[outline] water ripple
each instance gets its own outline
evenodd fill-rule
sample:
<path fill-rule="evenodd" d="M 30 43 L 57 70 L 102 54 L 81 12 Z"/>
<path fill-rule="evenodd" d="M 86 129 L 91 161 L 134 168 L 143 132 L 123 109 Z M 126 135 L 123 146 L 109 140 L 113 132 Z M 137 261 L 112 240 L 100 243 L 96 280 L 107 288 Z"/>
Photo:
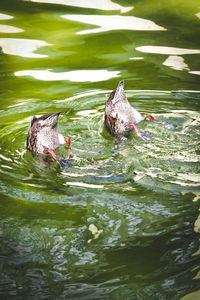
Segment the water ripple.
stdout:
<path fill-rule="evenodd" d="M 85 0 L 84 2 L 79 0 L 30 0 L 33 2 L 41 3 L 58 4 L 70 6 L 81 7 L 89 9 L 111 10 L 119 10 L 123 13 L 125 13 L 133 9 L 133 6 L 128 7 L 124 7 L 120 5 L 109 0 L 100 0 L 102 1 L 94 0 Z"/>
<path fill-rule="evenodd" d="M 163 31 L 167 30 L 163 27 L 159 26 L 152 21 L 145 19 L 140 18 L 131 16 L 127 16 L 111 15 L 110 16 L 104 15 L 74 15 L 76 14 L 70 15 L 69 14 L 61 16 L 65 19 L 74 21 L 98 26 L 98 28 L 92 29 L 83 30 L 79 32 L 76 33 L 79 34 L 87 34 L 103 32 L 113 30 L 136 30 L 157 31 Z"/>
<path fill-rule="evenodd" d="M 198 112 L 190 110 L 173 110 L 165 112 L 164 108 L 168 100 L 173 94 L 161 91 L 156 93 L 152 91 L 146 92 L 147 98 L 152 96 L 159 106 L 159 99 L 162 98 L 162 113 L 154 113 L 156 118 L 167 121 L 174 125 L 175 130 L 169 130 L 160 124 L 149 122 L 142 122 L 139 127 L 154 136 L 152 143 L 147 143 L 137 138 L 134 134 L 127 140 L 120 144 L 118 149 L 114 149 L 114 140 L 104 129 L 103 121 L 105 100 L 105 91 L 94 91 L 64 100 L 56 100 L 57 110 L 70 109 L 70 113 L 62 115 L 59 121 L 59 127 L 62 134 L 68 133 L 71 139 L 73 156 L 70 168 L 66 171 L 59 171 L 59 166 L 49 160 L 50 169 L 46 168 L 41 159 L 35 161 L 29 152 L 25 152 L 25 142 L 31 115 L 37 115 L 36 111 L 31 111 L 32 107 L 31 102 L 26 102 L 23 106 L 24 113 L 28 112 L 30 116 L 18 119 L 18 107 L 21 111 L 20 104 L 10 108 L 0 116 L 8 123 L 1 130 L 1 166 L 0 171 L 8 181 L 15 178 L 16 182 L 15 193 L 23 199 L 37 200 L 36 189 L 44 190 L 51 185 L 52 189 L 66 190 L 73 194 L 74 188 L 97 190 L 106 190 L 130 192 L 134 192 L 138 186 L 143 186 L 151 190 L 184 191 L 197 191 L 199 187 L 199 168 L 197 163 L 200 159 L 199 146 L 199 138 L 200 116 Z M 135 98 L 134 106 L 143 113 L 149 113 L 148 100 L 140 99 L 140 92 L 134 91 Z M 33 190 L 29 195 L 22 191 L 18 180 L 23 180 L 23 186 Z M 66 156 L 66 151 L 63 146 L 58 152 L 62 156 Z M 127 94 L 131 101 L 133 93 L 128 90 Z M 4 185 L 4 192 L 8 193 L 10 187 Z M 57 170 L 57 180 L 53 183 L 55 170 Z M 56 111 L 52 104 L 48 111 Z M 8 147 L 3 146 L 9 142 Z M 61 196 L 60 202 L 64 201 Z M 52 201 L 50 196 L 48 201 Z M 43 105 L 41 101 L 40 107 Z M 11 189 L 13 194 L 13 186 Z"/>
<path fill-rule="evenodd" d="M 7 54 L 14 55 L 16 55 L 24 57 L 36 58 L 47 57 L 47 55 L 43 54 L 37 54 L 33 52 L 39 48 L 45 46 L 49 46 L 51 45 L 45 42 L 45 41 L 29 39 L 11 38 L 0 38 L 0 46 L 2 47 L 2 51 Z"/>

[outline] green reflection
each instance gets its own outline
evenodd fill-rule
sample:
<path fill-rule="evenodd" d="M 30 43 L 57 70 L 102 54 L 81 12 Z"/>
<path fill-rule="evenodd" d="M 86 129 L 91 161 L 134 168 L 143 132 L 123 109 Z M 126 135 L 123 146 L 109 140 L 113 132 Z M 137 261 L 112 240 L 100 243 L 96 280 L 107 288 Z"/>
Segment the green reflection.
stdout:
<path fill-rule="evenodd" d="M 30 299 L 40 298 L 69 299 L 177 299 L 198 296 L 199 284 L 199 202 L 199 129 L 200 125 L 199 54 L 199 1 L 137 1 L 133 3 L 129 1 L 85 1 L 83 5 L 78 1 L 51 1 L 47 2 L 2 0 L 0 4 L 0 58 L 1 70 L 0 90 L 1 96 L 0 119 L 0 240 L 1 269 L 0 276 L 0 293 L 3 298 Z M 138 126 L 155 137 L 149 145 L 138 139 L 134 134 L 117 148 L 114 140 L 105 129 L 103 123 L 105 101 L 120 79 L 124 79 L 127 96 L 132 106 L 144 114 L 150 113 L 163 120 L 169 120 L 176 128 L 172 132 L 157 124 L 146 122 Z M 70 168 L 63 172 L 51 159 L 49 168 L 40 160 L 36 160 L 24 148 L 31 116 L 58 111 L 64 112 L 59 120 L 59 132 L 71 138 L 73 156 Z M 158 30 L 150 30 L 146 27 L 134 28 L 142 20 L 147 27 L 153 24 Z M 62 156 L 67 150 L 62 146 L 58 152 Z"/>

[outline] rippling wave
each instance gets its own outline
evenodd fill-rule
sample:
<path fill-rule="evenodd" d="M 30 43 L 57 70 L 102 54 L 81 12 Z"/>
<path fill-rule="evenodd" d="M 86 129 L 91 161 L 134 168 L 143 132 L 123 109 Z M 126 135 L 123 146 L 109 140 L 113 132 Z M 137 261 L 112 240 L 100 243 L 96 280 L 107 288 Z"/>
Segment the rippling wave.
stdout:
<path fill-rule="evenodd" d="M 53 172 L 58 172 L 57 187 L 62 190 L 72 187 L 109 190 L 134 191 L 139 184 L 153 190 L 184 191 L 195 191 L 199 189 L 199 138 L 200 116 L 198 112 L 186 110 L 172 110 L 168 112 L 163 111 L 163 102 L 159 104 L 162 93 L 166 97 L 170 97 L 171 93 L 161 92 L 152 92 L 151 97 L 157 98 L 158 110 L 160 105 L 162 113 L 154 113 L 156 118 L 170 122 L 174 125 L 175 130 L 169 130 L 160 124 L 148 121 L 142 123 L 138 126 L 155 137 L 151 143 L 146 143 L 136 137 L 133 132 L 131 137 L 119 145 L 118 150 L 114 147 L 115 141 L 106 131 L 103 124 L 105 100 L 109 93 L 98 91 L 63 100 L 58 100 L 48 108 L 48 112 L 66 111 L 59 120 L 60 131 L 71 138 L 73 155 L 70 168 L 62 172 L 54 162 L 49 169 L 40 161 L 35 161 L 31 154 L 25 150 L 25 144 L 27 132 L 31 116 L 35 115 L 35 111 L 31 111 L 31 101 L 23 105 L 23 114 L 21 110 L 22 102 L 10 107 L 1 116 L 2 121 L 5 125 L 1 130 L 1 172 L 7 177 L 6 181 L 15 179 L 16 185 L 15 190 L 21 193 L 21 184 L 34 190 L 27 199 L 35 199 L 35 189 L 44 189 L 51 184 L 55 187 L 54 177 L 49 176 Z M 133 101 L 134 93 L 130 91 L 126 94 L 134 106 L 143 113 L 152 113 L 153 108 L 148 107 L 148 101 L 138 99 Z M 66 156 L 64 147 L 58 150 L 62 156 Z M 30 117 L 24 117 L 27 111 Z M 8 147 L 3 147 L 4 143 L 8 144 Z M 136 90 L 134 95 L 140 94 Z M 8 193 L 6 186 L 4 193 Z M 20 113 L 20 121 L 18 110 Z"/>
<path fill-rule="evenodd" d="M 0 126 L 0 266 L 0 295 L 5 299 L 13 297 L 19 299 L 161 299 L 179 299 L 185 294 L 199 290 L 200 283 L 199 252 L 199 209 L 200 189 L 199 162 L 200 158 L 199 67 L 199 2 L 182 0 L 172 1 L 135 1 L 133 7 L 131 1 L 91 0 L 11 0 L 0 1 L 1 95 Z M 148 144 L 134 134 L 117 146 L 115 140 L 104 128 L 104 115 L 105 103 L 111 92 L 121 78 L 125 80 L 127 96 L 132 106 L 143 114 L 150 114 L 173 125 L 174 130 L 167 129 L 164 125 L 149 121 L 141 122 L 138 127 L 154 137 Z M 27 133 L 32 117 L 62 111 L 58 121 L 59 132 L 71 139 L 72 155 L 70 167 L 64 170 L 50 157 L 42 155 L 32 155 L 26 148 Z M 66 148 L 63 144 L 57 152 L 60 157 L 66 158 Z"/>

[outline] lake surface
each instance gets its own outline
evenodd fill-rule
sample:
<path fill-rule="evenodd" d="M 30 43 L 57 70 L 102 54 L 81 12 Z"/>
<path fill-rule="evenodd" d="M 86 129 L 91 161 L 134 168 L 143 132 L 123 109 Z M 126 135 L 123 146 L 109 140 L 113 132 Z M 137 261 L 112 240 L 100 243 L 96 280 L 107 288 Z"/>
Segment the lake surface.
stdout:
<path fill-rule="evenodd" d="M 61 0 L 0 0 L 0 60 L 1 68 L 0 93 L 1 99 L 0 120 L 0 294 L 2 299 L 194 299 L 200 298 L 200 218 L 199 214 L 200 180 L 200 0 L 179 0 L 175 1 L 157 0 L 148 1 L 108 0 L 101 1 Z M 133 134 L 116 148 L 114 140 L 104 128 L 104 112 L 106 99 L 121 79 L 125 80 L 126 94 L 132 106 L 144 114 L 150 114 L 173 125 L 174 131 L 150 121 L 140 123 L 138 127 L 154 137 L 153 142 L 147 143 Z M 63 170 L 53 160 L 48 164 L 34 158 L 25 146 L 28 129 L 32 116 L 62 111 L 59 121 L 59 131 L 64 135 L 70 137 L 73 155 L 70 168 Z M 58 151 L 61 157 L 66 157 L 66 149 L 64 145 Z"/>

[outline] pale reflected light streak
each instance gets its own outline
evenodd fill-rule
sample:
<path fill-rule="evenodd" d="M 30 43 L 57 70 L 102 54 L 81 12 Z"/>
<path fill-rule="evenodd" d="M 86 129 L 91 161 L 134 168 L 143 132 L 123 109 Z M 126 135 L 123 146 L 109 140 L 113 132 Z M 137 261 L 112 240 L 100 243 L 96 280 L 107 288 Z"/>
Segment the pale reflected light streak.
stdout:
<path fill-rule="evenodd" d="M 178 70 L 182 70 L 186 69 L 189 70 L 189 68 L 187 64 L 185 63 L 183 58 L 179 56 L 175 56 L 176 55 L 172 56 L 169 56 L 163 63 L 163 65 L 170 67 L 173 69 Z"/>
<path fill-rule="evenodd" d="M 195 196 L 193 200 L 191 201 L 196 202 L 199 200 L 200 200 L 200 192 L 193 192 L 193 193 Z"/>
<path fill-rule="evenodd" d="M 165 181 L 172 184 L 176 184 L 183 187 L 199 187 L 199 181 L 198 183 L 194 183 L 188 182 L 189 183 L 179 180 L 173 180 L 175 181 L 171 180 L 167 181 L 167 180 Z"/>
<path fill-rule="evenodd" d="M 70 97 L 62 100 L 55 100 L 54 102 L 56 103 L 65 102 L 73 100 L 80 99 L 84 97 L 95 95 L 108 93 L 112 91 L 108 90 L 102 91 L 100 90 L 94 90 L 94 91 L 82 93 L 75 96 Z"/>
<path fill-rule="evenodd" d="M 129 60 L 143 60 L 145 58 L 141 57 L 130 57 Z"/>
<path fill-rule="evenodd" d="M 167 30 L 163 27 L 159 26 L 152 21 L 145 19 L 140 18 L 131 16 L 107 15 L 63 15 L 62 17 L 68 20 L 76 21 L 79 22 L 98 26 L 98 28 L 89 29 L 80 31 L 81 32 L 77 32 L 77 34 L 86 34 L 102 32 L 113 30 L 134 30 L 153 31 L 162 30 L 160 31 Z"/>
<path fill-rule="evenodd" d="M 3 53 L 7 54 L 20 56 L 25 57 L 35 58 L 39 58 L 48 57 L 46 56 L 48 55 L 32 53 L 35 51 L 39 48 L 45 46 L 50 46 L 50 44 L 49 44 L 44 41 L 40 40 L 25 39 L 9 38 L 0 38 L 0 45 L 2 48 Z"/>
<path fill-rule="evenodd" d="M 13 16 L 8 15 L 1 13 L 0 14 L 0 20 L 6 20 L 14 18 L 13 17 Z"/>
<path fill-rule="evenodd" d="M 0 154 L 0 158 L 7 161 L 12 161 L 12 159 L 10 158 L 5 157 L 4 155 Z"/>
<path fill-rule="evenodd" d="M 10 169 L 13 170 L 13 168 L 7 165 L 5 165 L 1 164 L 1 167 L 4 168 Z"/>
<path fill-rule="evenodd" d="M 104 189 L 104 185 L 102 185 L 88 184 L 81 182 L 66 182 L 65 186 L 66 185 L 76 186 L 80 187 L 91 188 L 100 189 Z"/>
<path fill-rule="evenodd" d="M 95 109 L 93 110 L 88 110 L 77 112 L 77 116 L 78 115 L 85 117 L 93 116 L 95 115 L 93 114 L 97 115 L 99 114 L 95 114 L 95 113 L 99 112 Z"/>
<path fill-rule="evenodd" d="M 19 71 L 15 72 L 16 77 L 17 76 L 31 76 L 35 78 L 36 79 L 46 81 L 57 81 L 66 80 L 74 82 L 88 82 L 86 81 L 93 82 L 104 81 L 119 76 L 119 71 L 98 70 L 80 70 L 65 72 L 54 72 L 47 70 L 25 70 L 23 71 Z"/>
<path fill-rule="evenodd" d="M 195 15 L 199 18 L 200 18 L 200 12 Z"/>
<path fill-rule="evenodd" d="M 13 26 L 7 25 L 0 25 L 0 32 L 3 33 L 16 33 L 23 32 L 24 30 Z"/>
<path fill-rule="evenodd" d="M 124 7 L 120 5 L 109 0 L 66 0 L 31 0 L 32 2 L 43 3 L 54 4 L 58 4 L 70 6 L 80 7 L 93 9 L 108 10 L 119 10 L 122 12 L 120 13 L 125 13 L 133 9 L 134 7 L 132 6 L 128 7 Z"/>
<path fill-rule="evenodd" d="M 200 75 L 200 71 L 191 71 L 188 73 L 196 75 Z"/>
<path fill-rule="evenodd" d="M 140 46 L 142 47 L 137 47 L 136 50 L 137 50 L 144 53 L 158 54 L 169 55 L 178 55 L 195 54 L 200 54 L 200 50 L 194 49 L 188 49 L 172 47 L 158 46 Z"/>

